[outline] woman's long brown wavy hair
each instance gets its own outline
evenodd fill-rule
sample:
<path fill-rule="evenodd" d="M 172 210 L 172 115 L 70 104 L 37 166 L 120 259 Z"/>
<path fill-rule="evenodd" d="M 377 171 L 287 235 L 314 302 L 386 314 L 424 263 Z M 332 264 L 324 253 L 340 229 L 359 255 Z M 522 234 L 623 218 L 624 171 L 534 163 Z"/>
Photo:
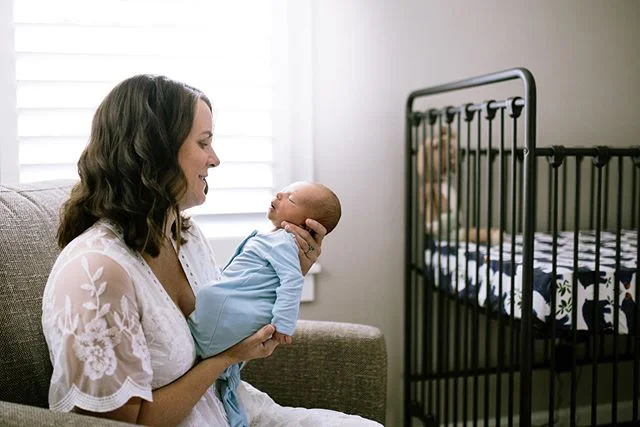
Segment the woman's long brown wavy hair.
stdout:
<path fill-rule="evenodd" d="M 138 75 L 121 82 L 105 98 L 94 115 L 89 143 L 78 161 L 79 182 L 75 185 L 61 212 L 61 220 L 57 235 L 58 244 L 62 248 L 100 219 L 109 219 L 122 229 L 125 242 L 130 248 L 154 257 L 158 255 L 164 236 L 164 228 L 168 212 L 173 211 L 177 219 L 171 228 L 178 245 L 185 242 L 183 234 L 190 226 L 190 221 L 179 212 L 178 201 L 186 190 L 186 179 L 178 163 L 178 151 L 191 130 L 198 100 L 202 100 L 211 108 L 210 100 L 199 90 L 163 76 Z"/>

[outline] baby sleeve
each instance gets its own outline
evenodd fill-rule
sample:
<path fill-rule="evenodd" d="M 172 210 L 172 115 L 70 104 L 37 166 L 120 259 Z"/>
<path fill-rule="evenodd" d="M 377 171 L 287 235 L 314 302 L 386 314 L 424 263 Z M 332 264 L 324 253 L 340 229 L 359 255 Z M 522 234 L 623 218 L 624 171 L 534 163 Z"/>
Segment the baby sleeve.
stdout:
<path fill-rule="evenodd" d="M 53 370 L 49 393 L 50 409 L 67 412 L 76 407 L 95 412 L 107 412 L 123 406 L 129 399 L 135 396 L 152 401 L 152 372 L 149 352 L 141 324 L 133 283 L 128 273 L 113 259 L 103 254 L 84 252 L 52 271 L 47 288 L 51 290 L 43 297 L 43 329 L 49 349 Z"/>
<path fill-rule="evenodd" d="M 272 244 L 272 247 L 266 256 L 267 261 L 271 264 L 277 275 L 280 283 L 276 290 L 276 301 L 274 304 L 272 312 L 273 316 L 272 321 L 277 331 L 287 335 L 293 335 L 298 317 L 300 301 L 304 279 L 301 270 L 298 254 L 298 248 L 294 241 L 294 236 L 284 231 L 277 234 Z"/>

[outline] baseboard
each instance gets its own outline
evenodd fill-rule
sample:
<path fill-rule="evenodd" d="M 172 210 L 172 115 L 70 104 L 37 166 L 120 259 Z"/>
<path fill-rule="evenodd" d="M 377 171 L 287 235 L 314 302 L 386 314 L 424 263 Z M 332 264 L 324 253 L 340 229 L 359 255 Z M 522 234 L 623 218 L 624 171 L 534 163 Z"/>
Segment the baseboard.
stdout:
<path fill-rule="evenodd" d="M 612 404 L 601 404 L 596 406 L 597 425 L 606 425 L 611 424 Z M 591 426 L 591 406 L 583 406 L 576 408 L 576 426 Z M 632 401 L 618 402 L 617 409 L 617 423 L 631 420 L 632 416 Z M 555 412 L 555 426 L 570 426 L 570 408 L 563 408 Z M 532 426 L 548 426 L 548 412 L 537 412 L 532 415 Z"/>
<path fill-rule="evenodd" d="M 632 417 L 632 401 L 618 402 L 617 412 L 618 416 L 617 418 L 618 426 L 630 421 Z M 612 404 L 601 404 L 596 407 L 598 426 L 611 425 Z M 576 426 L 591 426 L 591 406 L 584 406 L 576 408 Z M 555 419 L 554 426 L 570 426 L 570 408 L 563 408 L 555 411 Z M 548 421 L 548 412 L 544 411 L 540 411 L 532 413 L 532 426 L 542 427 L 549 426 Z M 503 426 L 509 425 L 508 418 L 502 417 L 499 424 Z M 519 426 L 519 420 L 517 414 L 512 423 L 513 426 Z M 496 420 L 491 420 L 488 425 L 492 427 L 497 426 Z M 455 426 L 464 426 L 466 424 L 461 422 Z M 454 426 L 451 422 L 449 426 Z"/>

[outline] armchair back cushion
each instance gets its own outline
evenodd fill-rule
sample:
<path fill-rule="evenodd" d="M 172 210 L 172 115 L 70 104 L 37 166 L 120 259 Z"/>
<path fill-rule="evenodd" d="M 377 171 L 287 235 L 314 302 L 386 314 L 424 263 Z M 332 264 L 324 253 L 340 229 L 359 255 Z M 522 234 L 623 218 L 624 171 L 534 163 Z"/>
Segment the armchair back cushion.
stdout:
<path fill-rule="evenodd" d="M 72 181 L 56 181 L 43 184 L 0 185 L 0 400 L 48 408 L 48 388 L 52 370 L 41 325 L 41 309 L 42 293 L 52 266 L 59 252 L 55 242 L 55 236 L 59 221 L 59 208 L 67 198 L 73 183 Z"/>

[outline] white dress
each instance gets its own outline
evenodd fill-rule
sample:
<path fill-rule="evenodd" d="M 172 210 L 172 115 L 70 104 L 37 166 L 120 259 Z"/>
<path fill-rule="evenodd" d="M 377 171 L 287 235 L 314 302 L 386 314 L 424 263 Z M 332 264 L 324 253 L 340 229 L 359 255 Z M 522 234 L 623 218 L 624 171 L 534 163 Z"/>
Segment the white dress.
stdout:
<path fill-rule="evenodd" d="M 105 412 L 118 408 L 135 396 L 152 401 L 152 391 L 176 380 L 192 367 L 196 358 L 195 346 L 185 318 L 140 254 L 126 246 L 117 227 L 105 221 L 100 221 L 64 248 L 53 267 L 44 291 L 42 324 L 53 367 L 49 393 L 49 403 L 52 410 L 68 412 L 76 406 L 93 412 Z M 327 410 L 280 407 L 265 394 L 243 382 L 237 391 L 252 425 L 263 427 L 281 426 L 380 425 L 362 418 Z M 179 259 L 195 295 L 200 285 L 220 278 L 213 254 L 201 232 L 194 223 L 187 236 L 188 242 L 181 246 Z M 228 426 L 223 406 L 214 388 L 210 387 L 180 426 Z"/>

